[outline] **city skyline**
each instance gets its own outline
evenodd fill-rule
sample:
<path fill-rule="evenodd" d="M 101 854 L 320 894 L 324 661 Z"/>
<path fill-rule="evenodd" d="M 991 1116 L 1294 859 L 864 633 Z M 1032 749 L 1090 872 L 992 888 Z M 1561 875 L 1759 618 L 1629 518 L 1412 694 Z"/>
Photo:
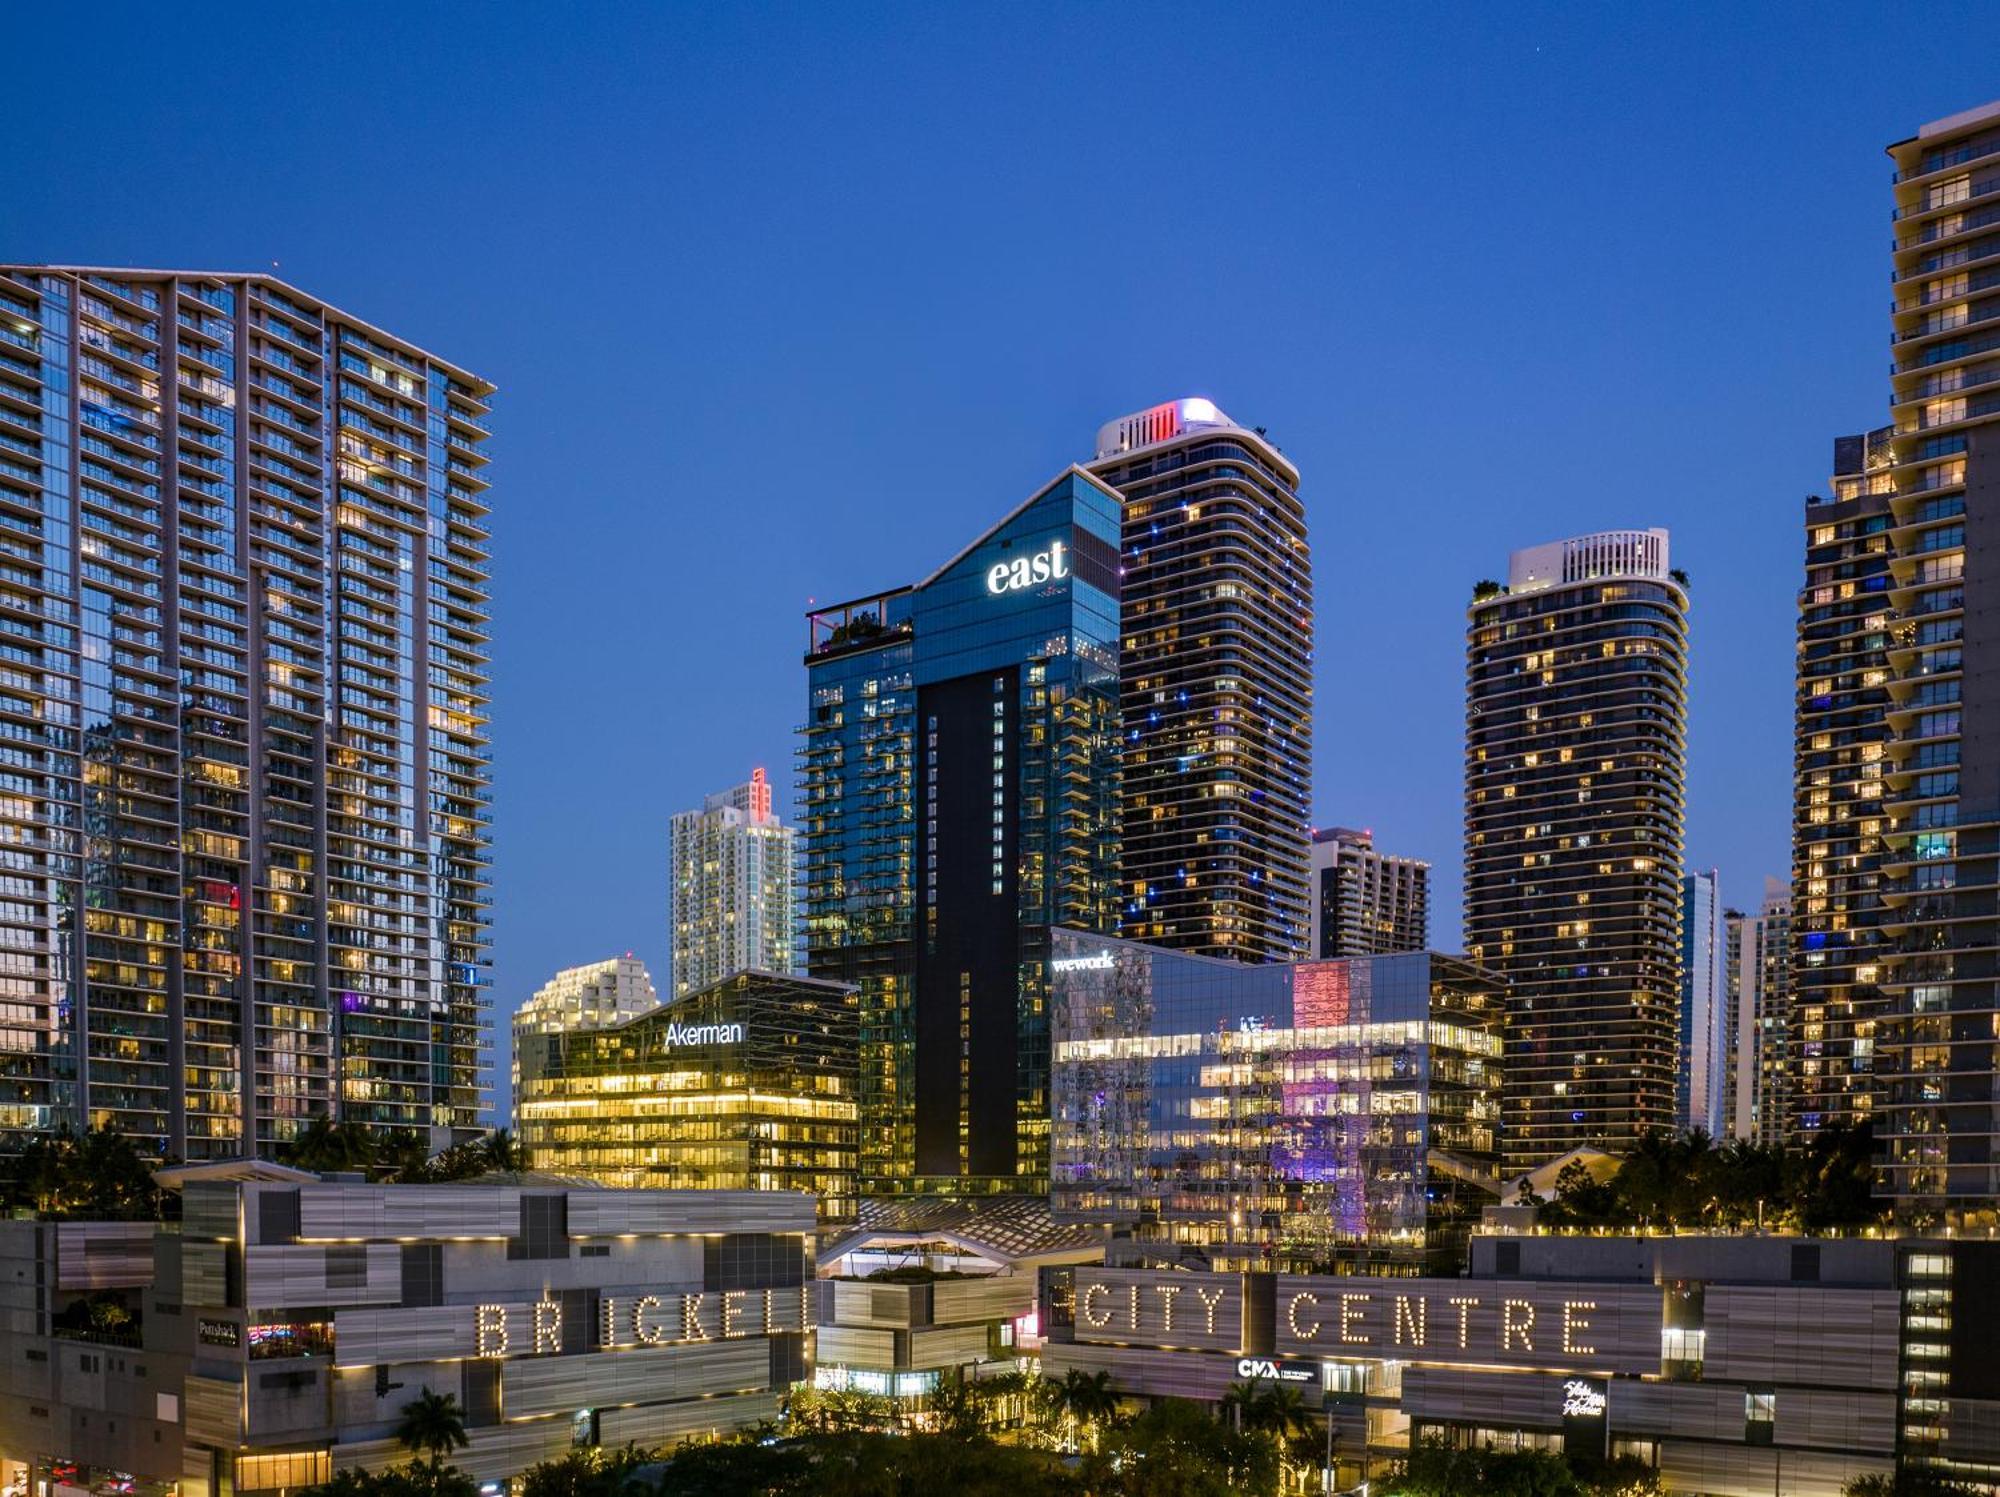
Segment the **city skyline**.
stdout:
<path fill-rule="evenodd" d="M 554 970 L 631 947 L 664 973 L 662 838 L 670 811 L 753 762 L 781 764 L 795 723 L 796 613 L 829 579 L 914 576 L 977 529 L 987 503 L 1082 457 L 1103 415 L 1187 391 L 1256 419 L 1305 471 L 1318 574 L 1314 820 L 1372 825 L 1384 845 L 1431 863 L 1441 922 L 1458 903 L 1458 612 L 1466 587 L 1522 539 L 1640 522 L 1666 525 L 1693 579 L 1689 861 L 1721 869 L 1723 900 L 1741 904 L 1787 863 L 1792 595 L 1798 583 L 1798 497 L 1826 486 L 1825 433 L 1880 424 L 1886 140 L 1992 95 L 1959 30 L 1915 40 L 1911 67 L 1817 99 L 1800 82 L 1734 98 L 1698 23 L 1623 34 L 1616 20 L 1476 17 L 1440 38 L 1367 17 L 1258 35 L 1217 81 L 1242 121 L 1215 104 L 1173 114 L 1193 164 L 1250 159 L 1293 207 L 1276 239 L 1151 206 L 1129 227 L 1093 230 L 1062 268 L 1037 267 L 1025 229 L 987 245 L 979 300 L 942 272 L 1028 203 L 1084 209 L 1103 187 L 1098 167 L 1166 128 L 1162 103 L 1133 97 L 1129 124 L 1092 109 L 1070 166 L 1016 106 L 1052 86 L 1079 86 L 1111 35 L 1076 19 L 1029 27 L 869 35 L 890 69 L 941 49 L 958 79 L 975 67 L 1016 68 L 1033 86 L 964 115 L 961 145 L 998 160 L 986 202 L 963 197 L 900 245 L 852 212 L 837 218 L 795 284 L 769 249 L 718 271 L 721 243 L 757 240 L 788 220 L 740 176 L 817 201 L 816 177 L 785 159 L 795 127 L 756 111 L 689 172 L 715 211 L 701 218 L 640 192 L 607 215 L 588 211 L 612 179 L 556 180 L 554 162 L 580 138 L 549 101 L 609 81 L 601 107 L 639 110 L 647 147 L 695 124 L 712 96 L 681 87 L 685 104 L 646 103 L 621 57 L 675 37 L 664 24 L 589 22 L 525 60 L 520 41 L 450 35 L 472 76 L 523 85 L 548 146 L 462 96 L 510 167 L 425 186 L 380 132 L 339 147 L 386 188 L 443 194 L 443 257 L 428 265 L 396 244 L 325 233 L 327 198 L 255 172 L 239 196 L 184 203 L 156 168 L 200 143 L 173 118 L 137 158 L 109 150 L 109 101 L 132 83 L 122 59 L 75 83 L 81 125 L 24 117 L 12 258 L 263 269 L 477 369 L 500 386 L 498 601 L 496 1009 L 501 1017 Z M 1390 261 L 1338 245 L 1424 156 L 1470 159 L 1482 255 L 1423 245 Z M 801 92 L 833 121 L 825 155 L 870 211 L 937 163 L 890 161 L 858 118 L 855 82 L 814 67 Z M 1741 47 L 1824 77 L 1843 70 L 1887 12 L 1855 7 L 1803 18 L 1735 18 Z M 797 494 L 855 499 L 917 433 L 951 433 L 948 481 L 890 484 L 878 525 L 835 534 Z M 809 19 L 776 41 L 726 17 L 682 36 L 690 68 L 739 54 L 754 73 L 794 70 L 826 39 Z M 1606 204 L 1619 255 L 1548 284 L 1577 182 L 1616 163 Z M 633 689 L 632 733 L 578 774 L 566 711 L 617 683 Z M 1376 55 L 1335 105 L 1317 101 L 1284 133 L 1246 90 L 1300 93 L 1315 64 Z M 677 225 L 690 239 L 663 263 L 702 293 L 658 306 L 619 257 Z M 662 587 L 740 631 L 729 651 L 691 650 L 659 620 Z M 607 276 L 611 298 L 566 309 L 557 282 L 523 277 L 554 248 Z M 1726 272 L 1755 250 L 1797 256 L 1792 293 L 1779 308 Z M 621 431 L 674 438 L 685 467 L 670 477 L 614 450 Z M 1751 134 L 1786 168 L 1765 177 L 1711 170 Z M 246 98 L 213 101 L 224 123 L 283 115 L 256 81 Z M 952 117 L 941 82 L 898 104 L 897 124 Z M 395 53 L 436 54 L 447 23 L 408 17 Z M 1769 333 L 1752 355 L 1717 348 L 1719 329 L 1757 325 Z M 666 383 L 639 402 L 631 370 L 664 349 Z M 1119 38 L 1153 66 L 1187 56 L 1184 43 Z M 1532 474 L 1492 470 L 1491 456 L 1528 446 L 1541 458 Z M 1438 503 L 1443 519 L 1411 544 L 1408 501 Z M 581 843 L 603 874 L 545 877 Z M 1413 90 L 1454 100 L 1414 121 L 1397 101 Z M 580 359 L 545 360 L 543 341 L 561 324 Z M 749 476 L 720 459 L 747 442 L 763 456 Z M 1356 706 L 1397 731 L 1374 738 L 1352 731 Z M 403 74 L 348 86 L 385 104 Z M 253 63 L 256 43 L 222 36 L 223 55 Z M 1072 366 L 1052 381 L 1033 378 L 1053 349 Z M 1709 482 L 1687 482 L 1696 430 Z M 1244 321 L 1186 316 L 1229 306 L 1228 283 Z M 435 129 L 450 109 L 430 102 L 411 121 Z M 641 788 L 636 799 L 597 793 L 607 779 Z M 1560 320 L 1560 356 L 1533 341 Z M 1687 224 L 1729 222 L 1711 244 Z"/>

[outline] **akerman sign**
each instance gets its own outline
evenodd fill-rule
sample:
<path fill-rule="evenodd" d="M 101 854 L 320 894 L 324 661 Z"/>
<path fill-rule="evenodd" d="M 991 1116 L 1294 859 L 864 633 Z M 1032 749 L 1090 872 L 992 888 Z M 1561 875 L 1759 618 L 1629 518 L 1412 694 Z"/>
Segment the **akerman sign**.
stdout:
<path fill-rule="evenodd" d="M 665 1044 L 669 1047 L 699 1045 L 736 1044 L 742 1042 L 745 1036 L 745 1027 L 741 1022 L 720 1024 L 688 1025 L 669 1023 L 664 1033 Z"/>

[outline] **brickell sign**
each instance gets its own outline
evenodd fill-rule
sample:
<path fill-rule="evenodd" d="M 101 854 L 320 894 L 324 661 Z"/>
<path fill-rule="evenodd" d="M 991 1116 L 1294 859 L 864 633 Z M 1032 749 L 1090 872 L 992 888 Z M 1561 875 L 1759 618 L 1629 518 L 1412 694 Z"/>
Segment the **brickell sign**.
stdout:
<path fill-rule="evenodd" d="M 1365 1357 L 1444 1363 L 1512 1364 L 1645 1375 L 1659 1373 L 1663 1291 L 1652 1285 L 1565 1284 L 1545 1281 L 1461 1280 L 1365 1287 L 1355 1278 L 1282 1277 L 1277 1282 L 1275 1340 L 1279 1353 Z"/>
<path fill-rule="evenodd" d="M 760 1289 L 600 1297 L 595 1350 L 612 1350 L 767 1335 L 775 1331 L 798 1330 L 808 1322 L 802 1289 Z M 525 1304 L 484 1304 L 474 1307 L 474 1357 L 488 1359 L 562 1353 L 565 1327 L 562 1303 L 553 1299 Z"/>

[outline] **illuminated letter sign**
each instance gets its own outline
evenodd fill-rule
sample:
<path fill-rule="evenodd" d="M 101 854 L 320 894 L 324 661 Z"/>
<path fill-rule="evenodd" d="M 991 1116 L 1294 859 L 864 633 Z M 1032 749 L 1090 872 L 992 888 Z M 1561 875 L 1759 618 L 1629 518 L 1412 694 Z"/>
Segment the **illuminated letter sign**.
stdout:
<path fill-rule="evenodd" d="M 744 1026 L 740 1023 L 689 1025 L 670 1023 L 664 1033 L 665 1045 L 671 1048 L 680 1046 L 742 1043 L 745 1033 Z"/>
<path fill-rule="evenodd" d="M 1266 1358 L 1246 1358 L 1239 1359 L 1236 1372 L 1240 1378 L 1252 1381 L 1263 1379 L 1286 1382 L 1309 1382 L 1313 1375 L 1312 1368 L 1282 1363 Z"/>
<path fill-rule="evenodd" d="M 562 1339 L 562 1316 L 560 1302 L 543 1300 L 533 1306 L 533 1321 L 535 1350 L 536 1354 L 560 1352 Z"/>
<path fill-rule="evenodd" d="M 1607 1408 L 1607 1396 L 1601 1385 L 1586 1379 L 1568 1379 L 1563 1384 L 1562 1417 L 1566 1419 L 1585 1418 L 1603 1418 Z"/>
<path fill-rule="evenodd" d="M 1112 970 L 1115 965 L 1113 954 L 1108 949 L 1088 956 L 1061 958 L 1051 960 L 1050 969 L 1057 973 L 1094 970 Z"/>
<path fill-rule="evenodd" d="M 476 1307 L 475 1318 L 476 1356 L 484 1358 L 506 1357 L 509 1345 L 506 1305 L 484 1304 Z"/>
<path fill-rule="evenodd" d="M 986 578 L 986 590 L 994 596 L 1069 577 L 1068 549 L 1061 540 L 1053 540 L 1045 550 L 1007 562 L 998 563 L 989 569 Z"/>

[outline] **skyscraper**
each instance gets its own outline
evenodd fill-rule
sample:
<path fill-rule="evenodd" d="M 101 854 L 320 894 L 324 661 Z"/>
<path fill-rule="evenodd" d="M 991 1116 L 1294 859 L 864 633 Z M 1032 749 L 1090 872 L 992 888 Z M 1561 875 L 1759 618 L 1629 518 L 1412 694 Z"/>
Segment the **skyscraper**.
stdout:
<path fill-rule="evenodd" d="M 1367 956 L 1426 950 L 1428 943 L 1429 864 L 1377 851 L 1370 831 L 1336 827 L 1312 832 L 1309 860 L 1313 914 L 1310 954 L 1321 959 Z"/>
<path fill-rule="evenodd" d="M 1242 428 L 1205 399 L 1181 399 L 1108 423 L 1099 431 L 1091 471 L 1122 494 L 1123 638 L 1120 669 L 1123 722 L 1123 935 L 1161 945 L 1247 961 L 1291 961 L 1305 955 L 1311 927 L 1307 846 L 1311 775 L 1312 579 L 1298 469 L 1260 432 Z"/>
<path fill-rule="evenodd" d="M 1831 497 L 1810 496 L 1805 506 L 1806 565 L 1798 600 L 1793 827 L 1793 955 L 1782 1118 L 1761 1117 L 1760 1128 L 1800 1139 L 1829 1124 L 1853 1123 L 1870 1115 L 1876 1097 L 1876 1039 L 1886 947 L 1881 893 L 1889 690 L 1892 433 L 1887 428 L 1834 441 Z"/>
<path fill-rule="evenodd" d="M 1725 1131 L 1728 1136 L 1771 1147 L 1786 1142 L 1791 1074 L 1788 1052 L 1792 1020 L 1792 901 L 1786 883 L 1768 878 L 1759 913 L 1726 912 L 1726 965 L 1729 1026 Z"/>
<path fill-rule="evenodd" d="M 1728 1018 L 1725 954 L 1726 936 L 1716 870 L 1683 875 L 1680 938 L 1679 1063 L 1676 1070 L 1676 1126 L 1683 1130 L 1697 1129 L 1718 1140 L 1724 1136 L 1727 1086 Z"/>
<path fill-rule="evenodd" d="M 512 1115 L 518 1130 L 522 1092 L 522 1056 L 531 1038 L 615 1025 L 659 1007 L 660 999 L 644 963 L 628 952 L 622 956 L 559 971 L 518 1008 L 512 1019 Z"/>
<path fill-rule="evenodd" d="M 1989 543 L 2000 524 L 2000 400 L 1988 388 L 2000 372 L 1991 323 L 2000 309 L 2000 102 L 1932 122 L 1889 149 L 1895 164 L 1891 505 L 1887 704 L 1881 882 L 1885 1010 L 1878 1039 L 1885 1070 L 1876 1129 L 1885 1149 L 1883 1187 L 1905 1219 L 1992 1226 L 2000 1194 L 2000 929 L 1993 892 L 2000 879 L 2000 616 L 2000 562 Z"/>
<path fill-rule="evenodd" d="M 191 1160 L 267 1152 L 319 1116 L 419 1131 L 434 1148 L 470 1134 L 482 1108 L 489 926 L 488 574 L 484 379 L 264 274 L 0 266 L 0 504 L 6 796 L 1 800 L 4 1100 L 0 1131 L 100 1122 Z"/>
<path fill-rule="evenodd" d="M 800 752 L 807 960 L 811 976 L 857 985 L 860 1026 L 860 1172 L 864 1193 L 1047 1191 L 1049 1121 L 1048 945 L 1053 925 L 1109 932 L 1117 910 L 1119 495 L 1074 467 L 1019 506 L 921 582 L 812 612 L 808 620 L 809 711 Z"/>
<path fill-rule="evenodd" d="M 675 998 L 712 986 L 733 973 L 751 969 L 784 975 L 797 971 L 794 829 L 783 824 L 772 808 L 772 792 L 764 769 L 756 768 L 748 782 L 707 797 L 701 809 L 677 813 L 670 824 L 670 991 Z"/>
<path fill-rule="evenodd" d="M 1503 1146 L 1507 1174 L 1519 1174 L 1582 1144 L 1619 1151 L 1647 1132 L 1673 1125 L 1681 865 L 1684 831 L 1687 594 L 1685 577 L 1669 569 L 1668 535 L 1658 529 L 1595 534 L 1514 552 L 1506 583 L 1478 583 L 1469 612 L 1466 771 L 1465 934 L 1468 958 L 1508 980 Z"/>

